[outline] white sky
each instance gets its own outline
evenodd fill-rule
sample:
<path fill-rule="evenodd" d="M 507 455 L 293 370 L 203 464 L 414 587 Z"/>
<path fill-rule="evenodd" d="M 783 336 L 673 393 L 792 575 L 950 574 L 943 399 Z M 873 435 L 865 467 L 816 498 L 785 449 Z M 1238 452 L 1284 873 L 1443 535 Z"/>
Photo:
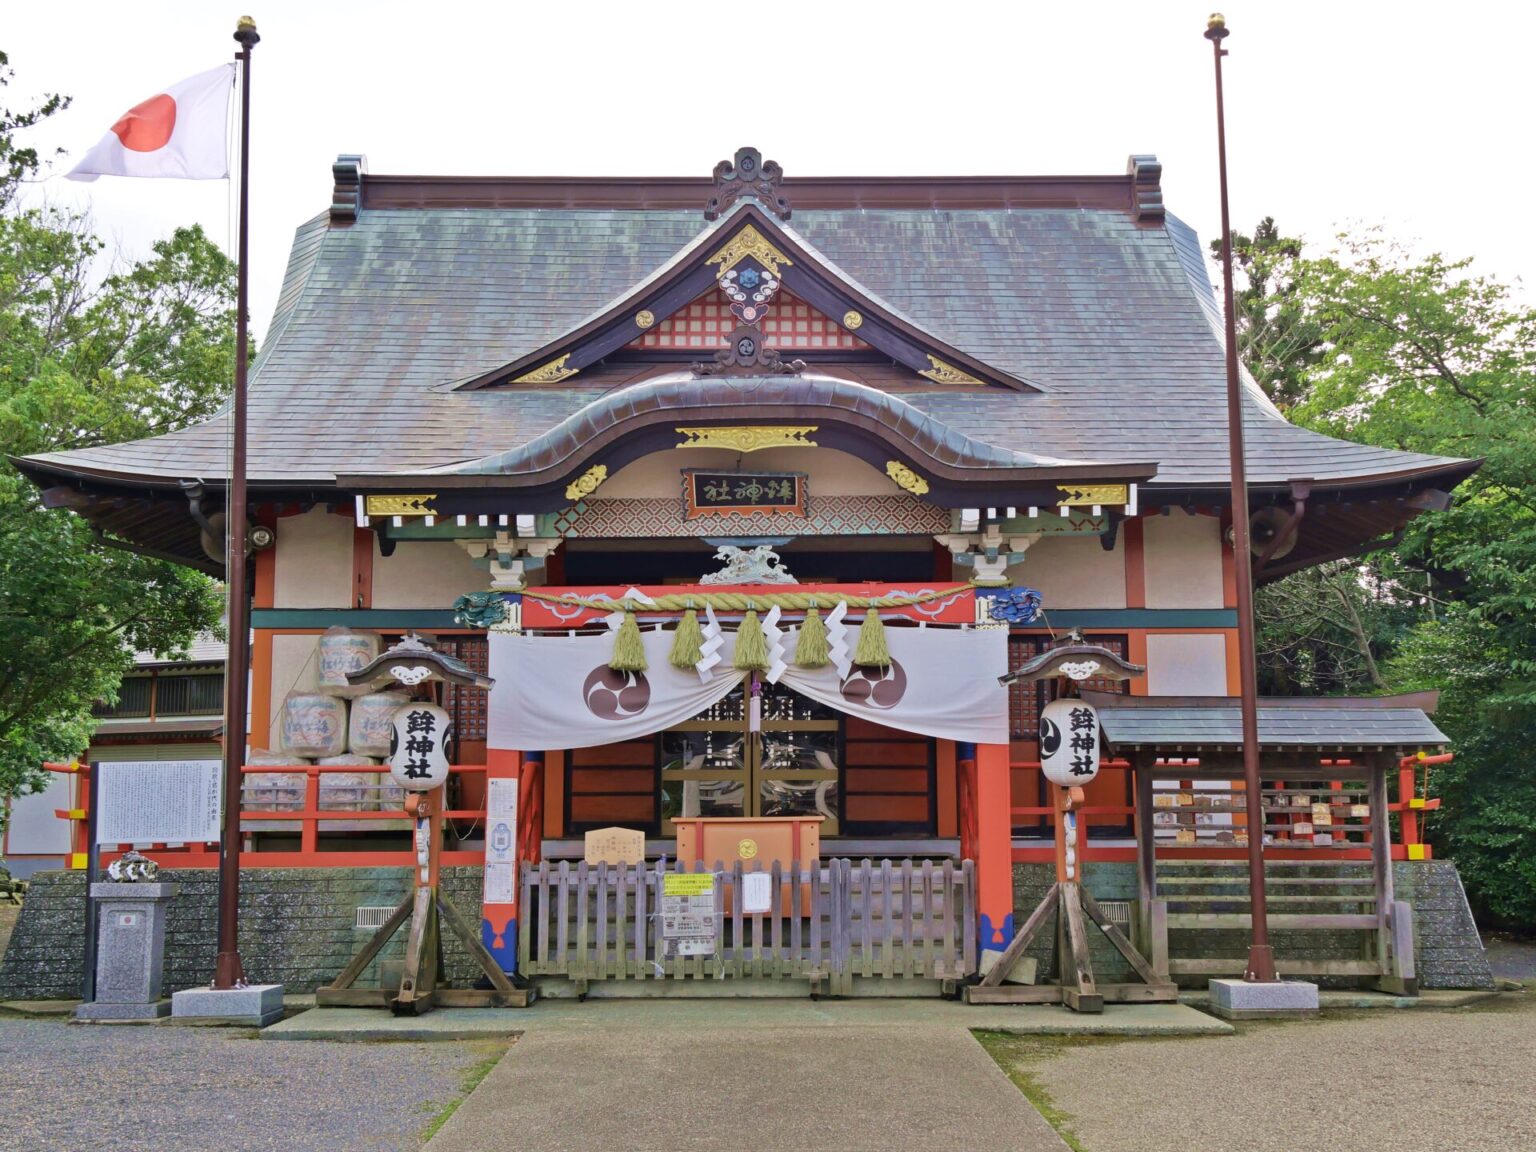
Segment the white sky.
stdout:
<path fill-rule="evenodd" d="M 331 0 L 252 0 L 262 37 L 253 65 L 252 312 L 257 332 L 266 331 L 295 225 L 328 206 L 335 155 L 363 151 L 373 172 L 529 175 L 703 175 L 741 144 L 754 144 L 792 175 L 1120 173 L 1130 152 L 1155 152 L 1163 162 L 1165 202 L 1208 240 L 1219 232 L 1210 44 L 1201 37 L 1209 8 L 1166 0 L 1035 3 L 678 2 L 368 3 Z M 1243 0 L 1224 7 L 1232 32 L 1226 69 L 1233 223 L 1245 232 L 1265 213 L 1320 245 L 1349 222 L 1379 223 L 1418 250 L 1477 257 L 1477 268 L 1511 281 L 1532 270 L 1536 240 L 1523 218 L 1536 170 L 1522 121 L 1529 113 L 1536 6 Z M 72 94 L 75 103 L 32 138 L 80 157 L 130 105 L 231 56 L 237 8 L 196 0 L 7 5 L 0 41 L 18 75 L 4 100 L 13 109 L 46 90 Z M 232 245 L 232 194 L 226 184 L 105 178 L 88 186 L 51 178 L 35 194 L 89 207 L 100 231 L 136 257 L 176 225 L 200 220 L 214 238 Z"/>

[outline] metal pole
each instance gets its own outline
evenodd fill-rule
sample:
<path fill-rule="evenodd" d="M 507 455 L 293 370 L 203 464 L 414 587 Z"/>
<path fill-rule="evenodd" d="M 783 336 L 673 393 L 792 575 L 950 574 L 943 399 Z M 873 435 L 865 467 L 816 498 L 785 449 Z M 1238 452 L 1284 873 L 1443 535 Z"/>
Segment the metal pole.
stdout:
<path fill-rule="evenodd" d="M 1233 284 L 1222 74 L 1223 41 L 1229 34 L 1222 14 L 1211 15 L 1205 35 L 1212 43 L 1214 56 L 1219 164 L 1227 399 L 1231 484 L 1231 508 L 1236 577 L 1241 714 L 1246 810 L 1252 937 L 1244 978 L 1252 983 L 1276 981 L 1273 952 L 1269 943 L 1263 855 L 1264 813 L 1259 764 L 1257 712 L 1256 657 L 1249 519 Z"/>
<path fill-rule="evenodd" d="M 88 767 L 87 792 L 87 829 L 85 921 L 86 932 L 82 989 L 82 1001 L 94 1004 L 97 960 L 98 907 L 95 898 L 91 896 L 91 887 L 97 881 L 100 862 L 100 850 L 97 841 L 100 795 L 100 779 L 103 768 L 101 762 L 91 762 Z"/>
<path fill-rule="evenodd" d="M 247 486 L 246 481 L 248 314 L 248 219 L 251 51 L 260 38 L 251 17 L 240 18 L 234 38 L 240 45 L 241 81 L 236 354 L 232 419 L 233 442 L 226 529 L 226 567 L 228 650 L 226 669 L 223 749 L 224 789 L 224 819 L 219 876 L 218 948 L 214 984 L 217 989 L 234 988 L 245 981 L 238 945 L 241 773 L 246 743 L 249 664 L 249 603 L 246 574 L 247 560 Z"/>

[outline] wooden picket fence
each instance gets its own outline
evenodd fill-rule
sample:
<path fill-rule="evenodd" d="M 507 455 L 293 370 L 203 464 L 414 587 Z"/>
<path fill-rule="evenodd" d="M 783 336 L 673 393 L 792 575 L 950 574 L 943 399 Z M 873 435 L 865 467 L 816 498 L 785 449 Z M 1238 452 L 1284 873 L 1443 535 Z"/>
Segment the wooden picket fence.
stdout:
<path fill-rule="evenodd" d="M 854 978 L 958 981 L 977 970 L 973 862 L 838 859 L 760 869 L 769 875 L 770 909 L 761 915 L 744 913 L 743 867 L 671 865 L 672 873 L 709 872 L 713 878 L 716 914 L 712 956 L 665 956 L 659 912 L 667 863 L 649 866 L 526 863 L 521 874 L 519 970 L 529 976 L 558 976 L 577 981 L 744 979 L 804 980 L 831 994 L 849 994 Z"/>

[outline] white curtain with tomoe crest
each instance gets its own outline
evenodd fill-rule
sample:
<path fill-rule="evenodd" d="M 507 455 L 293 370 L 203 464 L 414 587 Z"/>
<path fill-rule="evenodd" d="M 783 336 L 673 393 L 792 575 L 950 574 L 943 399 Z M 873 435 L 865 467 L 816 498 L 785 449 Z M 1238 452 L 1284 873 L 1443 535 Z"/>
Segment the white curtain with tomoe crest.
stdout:
<path fill-rule="evenodd" d="M 499 749 L 535 751 L 581 748 L 635 740 L 688 721 L 728 695 L 747 675 L 733 667 L 734 635 L 726 632 L 717 663 L 706 675 L 673 667 L 667 659 L 673 642 L 672 632 L 647 630 L 641 635 L 648 666 L 645 672 L 615 672 L 608 667 L 614 644 L 613 635 L 489 634 L 490 673 L 495 682 L 490 694 L 488 744 Z M 1005 630 L 888 627 L 885 634 L 892 663 L 888 668 L 807 669 L 791 664 L 798 636 L 795 629 L 784 629 L 778 646 L 786 665 L 776 682 L 836 710 L 891 728 L 963 742 L 1006 743 L 1008 739 L 1008 692 L 997 681 L 1007 670 L 1007 635 Z"/>

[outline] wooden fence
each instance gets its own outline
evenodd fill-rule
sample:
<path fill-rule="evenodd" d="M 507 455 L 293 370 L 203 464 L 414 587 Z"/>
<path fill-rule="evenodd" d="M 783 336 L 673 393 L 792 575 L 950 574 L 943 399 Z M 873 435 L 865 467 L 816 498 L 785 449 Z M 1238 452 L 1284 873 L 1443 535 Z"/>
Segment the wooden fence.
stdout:
<path fill-rule="evenodd" d="M 773 864 L 768 870 L 770 911 L 755 915 L 744 912 L 743 867 L 673 865 L 672 873 L 709 872 L 713 877 L 715 917 L 712 955 L 667 956 L 659 911 L 667 866 L 524 864 L 521 878 L 520 972 L 530 976 L 560 976 L 582 982 L 598 980 L 727 979 L 806 980 L 832 994 L 848 994 L 854 978 L 960 980 L 977 970 L 973 862 L 833 859 L 806 866 Z"/>

